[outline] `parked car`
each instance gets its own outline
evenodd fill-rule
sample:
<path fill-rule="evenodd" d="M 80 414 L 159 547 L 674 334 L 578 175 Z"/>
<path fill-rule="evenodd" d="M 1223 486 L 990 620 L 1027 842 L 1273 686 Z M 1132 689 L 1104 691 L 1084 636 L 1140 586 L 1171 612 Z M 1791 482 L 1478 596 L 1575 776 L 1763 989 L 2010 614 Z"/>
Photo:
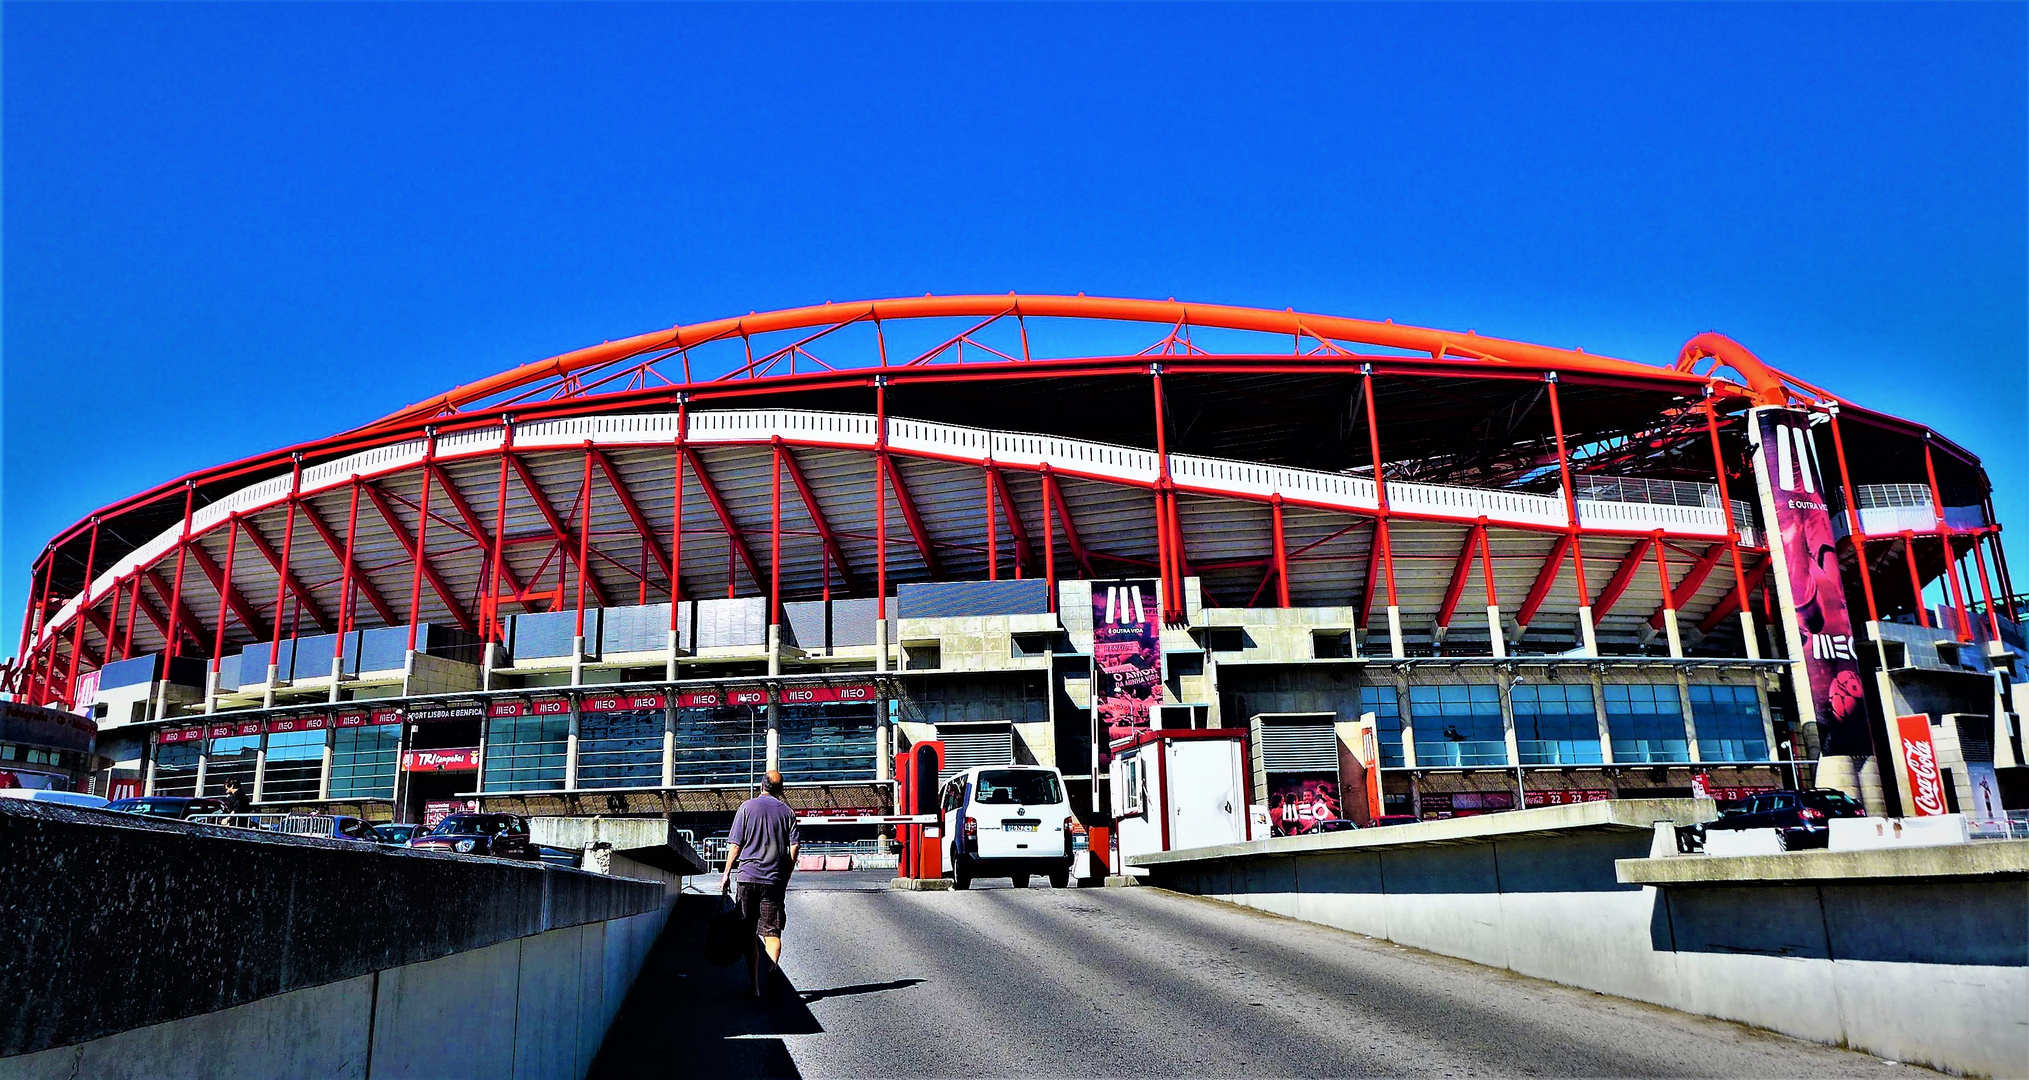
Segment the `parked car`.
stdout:
<path fill-rule="evenodd" d="M 408 846 L 419 849 L 527 860 L 536 860 L 538 853 L 530 838 L 527 818 L 511 814 L 465 813 L 448 816 L 429 833 L 411 840 Z"/>
<path fill-rule="evenodd" d="M 1346 819 L 1328 819 L 1317 822 L 1310 832 L 1314 833 L 1330 833 L 1357 830 L 1359 827 L 1356 822 Z"/>
<path fill-rule="evenodd" d="M 1370 827 L 1378 827 L 1419 823 L 1420 819 L 1412 814 L 1377 815 L 1372 821 Z"/>
<path fill-rule="evenodd" d="M 403 846 L 424 834 L 428 831 L 419 823 L 382 823 L 372 827 L 375 841 L 384 845 Z"/>
<path fill-rule="evenodd" d="M 1786 849 L 1826 847 L 1830 818 L 1863 818 L 1867 815 L 1861 803 L 1842 791 L 1818 788 L 1799 791 L 1776 791 L 1756 794 L 1704 827 L 1706 831 L 1772 828 L 1780 830 Z"/>
<path fill-rule="evenodd" d="M 1010 877 L 1015 888 L 1027 888 L 1032 873 L 1047 873 L 1053 888 L 1068 888 L 1073 856 L 1071 828 L 1075 823 L 1058 769 L 1044 766 L 973 767 L 953 777 L 944 787 L 941 802 L 945 852 L 956 889 L 968 889 L 974 877 Z"/>
<path fill-rule="evenodd" d="M 333 835 L 337 838 L 377 844 L 379 840 L 371 824 L 355 816 L 343 815 L 334 815 L 333 820 Z"/>
<path fill-rule="evenodd" d="M 109 803 L 106 810 L 181 820 L 200 815 L 226 813 L 223 799 L 171 796 L 146 796 L 119 800 Z"/>
<path fill-rule="evenodd" d="M 109 801 L 100 796 L 84 793 L 46 789 L 13 788 L 0 790 L 0 797 L 53 803 L 99 809 L 107 808 Z"/>
<path fill-rule="evenodd" d="M 544 863 L 557 866 L 576 869 L 582 867 L 582 854 L 575 850 L 546 846 L 537 846 L 538 860 Z"/>

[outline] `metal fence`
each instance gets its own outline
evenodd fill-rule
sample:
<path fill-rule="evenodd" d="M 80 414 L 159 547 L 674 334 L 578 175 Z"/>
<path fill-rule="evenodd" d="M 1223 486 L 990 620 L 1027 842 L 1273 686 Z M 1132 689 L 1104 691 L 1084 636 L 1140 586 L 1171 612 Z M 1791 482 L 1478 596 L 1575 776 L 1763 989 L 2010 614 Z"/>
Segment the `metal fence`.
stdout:
<path fill-rule="evenodd" d="M 802 841 L 799 846 L 800 855 L 851 855 L 855 869 L 878 869 L 899 867 L 899 855 L 892 851 L 882 852 L 880 840 L 865 839 L 846 841 Z M 706 863 L 708 870 L 722 870 L 725 864 L 729 838 L 722 836 L 712 836 L 694 845 Z"/>
<path fill-rule="evenodd" d="M 335 818 L 324 815 L 266 813 L 221 814 L 192 815 L 188 820 L 193 823 L 308 836 L 338 836 Z"/>

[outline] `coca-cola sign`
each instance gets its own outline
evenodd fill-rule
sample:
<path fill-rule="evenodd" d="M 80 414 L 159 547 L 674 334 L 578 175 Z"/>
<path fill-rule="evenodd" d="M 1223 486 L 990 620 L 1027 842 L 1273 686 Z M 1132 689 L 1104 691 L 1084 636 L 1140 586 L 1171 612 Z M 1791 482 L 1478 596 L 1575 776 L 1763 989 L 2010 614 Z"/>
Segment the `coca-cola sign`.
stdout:
<path fill-rule="evenodd" d="M 1897 717 L 1897 728 L 1903 754 L 1905 772 L 1915 816 L 1941 815 L 1948 812 L 1942 777 L 1936 759 L 1928 714 Z"/>

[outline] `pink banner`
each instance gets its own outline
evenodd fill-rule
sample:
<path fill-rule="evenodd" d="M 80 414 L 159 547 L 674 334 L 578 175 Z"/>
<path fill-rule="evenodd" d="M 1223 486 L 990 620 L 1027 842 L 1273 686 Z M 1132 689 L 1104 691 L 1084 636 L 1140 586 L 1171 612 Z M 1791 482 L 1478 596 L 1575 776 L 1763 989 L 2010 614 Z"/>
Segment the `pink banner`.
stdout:
<path fill-rule="evenodd" d="M 1272 836 L 1295 835 L 1314 831 L 1320 822 L 1343 818 L 1339 778 L 1335 772 L 1312 773 L 1271 773 L 1267 775 L 1268 803 Z"/>
<path fill-rule="evenodd" d="M 1794 617 L 1787 626 L 1802 698 L 1807 699 L 1820 726 L 1823 754 L 1862 758 L 1872 756 L 1865 691 L 1856 655 L 1855 642 L 1824 481 L 1806 413 L 1793 409 L 1765 408 L 1752 412 L 1758 435 L 1756 465 L 1779 594 Z"/>
<path fill-rule="evenodd" d="M 1151 580 L 1095 581 L 1092 586 L 1094 739 L 1102 768 L 1111 761 L 1111 745 L 1151 728 L 1151 711 L 1160 705 L 1162 692 L 1162 660 L 1157 582 Z"/>

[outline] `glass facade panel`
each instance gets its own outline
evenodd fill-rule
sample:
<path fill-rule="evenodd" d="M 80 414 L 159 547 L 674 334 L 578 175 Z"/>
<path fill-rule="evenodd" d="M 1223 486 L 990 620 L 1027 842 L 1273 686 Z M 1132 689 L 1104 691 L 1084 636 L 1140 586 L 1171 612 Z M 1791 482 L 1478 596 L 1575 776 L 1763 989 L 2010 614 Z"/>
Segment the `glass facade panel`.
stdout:
<path fill-rule="evenodd" d="M 1361 712 L 1375 712 L 1377 719 L 1377 735 L 1382 767 L 1401 767 L 1405 765 L 1399 697 L 1395 685 L 1382 685 L 1366 685 L 1361 688 Z"/>
<path fill-rule="evenodd" d="M 875 748 L 878 705 L 865 703 L 782 707 L 778 718 L 780 770 L 786 782 L 843 781 L 872 781 L 875 776 Z"/>
<path fill-rule="evenodd" d="M 261 735 L 249 735 L 209 740 L 208 760 L 206 764 L 203 795 L 223 795 L 226 781 L 237 780 L 243 792 L 251 799 L 256 761 Z"/>
<path fill-rule="evenodd" d="M 1511 697 L 1520 763 L 1531 765 L 1601 764 L 1602 758 L 1594 696 L 1590 684 L 1517 684 L 1512 687 Z"/>
<path fill-rule="evenodd" d="M 664 722 L 664 712 L 661 708 L 610 712 L 589 712 L 582 715 L 580 722 L 578 786 L 584 788 L 653 787 L 660 785 Z"/>
<path fill-rule="evenodd" d="M 1691 685 L 1689 693 L 1701 762 L 1766 762 L 1769 754 L 1757 690 L 1752 686 Z"/>
<path fill-rule="evenodd" d="M 153 793 L 166 796 L 194 796 L 199 756 L 199 744 L 195 742 L 171 744 L 158 744 L 154 749 L 156 768 Z"/>
<path fill-rule="evenodd" d="M 1473 685 L 1411 686 L 1409 690 L 1418 767 L 1508 765 L 1498 686 L 1491 684 Z"/>
<path fill-rule="evenodd" d="M 765 719 L 762 710 L 744 707 L 678 709 L 675 730 L 674 781 L 676 785 L 758 784 L 765 771 Z"/>
<path fill-rule="evenodd" d="M 565 714 L 493 719 L 489 721 L 484 751 L 482 791 L 497 792 L 560 789 L 564 786 L 569 732 L 569 716 Z"/>
<path fill-rule="evenodd" d="M 334 799 L 393 798 L 401 724 L 387 724 L 338 729 L 334 733 L 334 753 L 329 795 Z"/>
<path fill-rule="evenodd" d="M 326 731 L 311 731 L 279 732 L 269 734 L 267 758 L 263 779 L 262 802 L 267 803 L 317 800 L 322 776 Z"/>
<path fill-rule="evenodd" d="M 1688 746 L 1678 686 L 1670 684 L 1609 684 L 1602 688 L 1615 763 L 1670 762 L 1688 762 Z"/>

